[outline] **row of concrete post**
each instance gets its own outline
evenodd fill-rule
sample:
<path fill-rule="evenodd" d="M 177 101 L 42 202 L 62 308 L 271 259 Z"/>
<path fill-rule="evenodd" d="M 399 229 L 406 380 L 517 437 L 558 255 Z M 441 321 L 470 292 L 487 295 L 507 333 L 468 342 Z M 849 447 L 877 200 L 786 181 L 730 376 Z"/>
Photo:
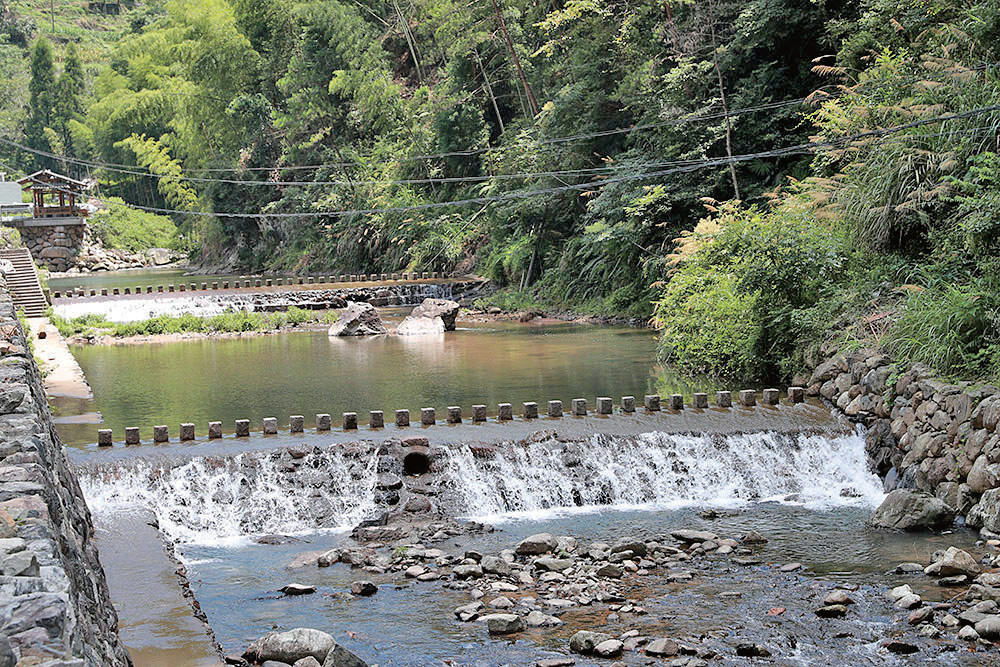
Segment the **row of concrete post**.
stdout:
<path fill-rule="evenodd" d="M 350 275 L 341 274 L 338 281 L 335 276 L 272 278 L 249 278 L 245 276 L 221 281 L 221 289 L 236 289 L 240 288 L 326 284 L 354 282 L 399 281 L 408 281 L 439 278 L 438 272 L 391 273 Z M 89 296 L 106 296 L 171 292 L 199 291 L 199 283 L 190 284 L 147 286 L 136 286 L 133 293 L 132 288 L 90 289 Z M 78 286 L 65 294 L 68 299 L 88 296 L 88 290 Z M 200 291 L 216 290 L 220 289 L 220 281 L 200 282 Z M 63 293 L 55 290 L 52 298 L 61 298 Z"/>
<path fill-rule="evenodd" d="M 679 411 L 687 407 L 706 410 L 709 406 L 709 394 L 694 392 L 690 406 L 685 406 L 683 394 L 673 394 L 667 397 L 647 395 L 642 399 L 645 412 L 657 412 L 665 409 Z M 585 398 L 572 399 L 569 413 L 574 416 L 609 415 L 613 414 L 613 402 L 611 397 L 597 397 L 595 410 L 591 411 Z M 757 405 L 757 392 L 753 390 L 740 390 L 737 396 L 738 406 L 751 407 Z M 445 419 L 448 424 L 462 423 L 465 417 L 461 406 L 448 406 Z M 332 430 L 331 414 L 320 413 L 315 415 L 315 431 L 320 432 Z M 498 403 L 497 408 L 497 421 L 509 421 L 514 419 L 513 405 L 509 403 Z M 420 425 L 431 426 L 437 423 L 436 408 L 427 407 L 420 410 Z M 717 391 L 715 399 L 716 408 L 730 408 L 734 405 L 731 391 Z M 535 402 L 523 402 L 521 416 L 527 420 L 539 418 L 539 405 Z M 547 406 L 547 417 L 560 419 L 564 414 L 563 401 L 549 400 Z M 347 431 L 359 429 L 357 412 L 345 412 L 342 416 L 343 429 Z M 395 425 L 399 428 L 409 427 L 412 421 L 409 409 L 395 410 Z M 472 405 L 471 421 L 476 423 L 487 422 L 487 406 L 482 404 Z M 374 429 L 385 428 L 384 411 L 374 410 L 369 412 L 369 427 Z M 780 393 L 779 389 L 764 389 L 761 404 L 772 406 L 779 404 Z M 251 424 L 249 419 L 237 419 L 234 424 L 237 438 L 250 436 Z M 292 415 L 289 419 L 289 433 L 304 433 L 304 415 Z M 168 442 L 169 434 L 167 425 L 153 426 L 153 442 L 158 443 Z M 195 439 L 195 424 L 181 423 L 179 441 L 191 441 Z M 635 413 L 636 409 L 635 396 L 622 396 L 619 410 L 625 414 Z M 792 404 L 804 402 L 805 395 L 803 387 L 790 387 L 786 395 Z M 278 434 L 277 418 L 267 417 L 262 420 L 263 435 Z M 127 427 L 125 431 L 125 445 L 140 444 L 139 427 Z M 111 446 L 113 441 L 113 429 L 98 429 L 98 442 L 99 446 Z M 213 421 L 208 424 L 208 439 L 217 439 L 223 436 L 222 421 Z"/>

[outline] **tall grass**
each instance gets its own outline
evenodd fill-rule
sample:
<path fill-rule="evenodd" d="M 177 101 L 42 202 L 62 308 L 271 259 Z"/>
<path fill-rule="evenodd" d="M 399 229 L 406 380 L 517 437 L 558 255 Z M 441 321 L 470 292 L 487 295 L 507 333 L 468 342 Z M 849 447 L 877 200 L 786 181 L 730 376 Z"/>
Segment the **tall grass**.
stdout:
<path fill-rule="evenodd" d="M 163 315 L 145 320 L 125 323 L 110 322 L 102 315 L 87 315 L 69 319 L 54 315 L 50 319 L 64 337 L 81 334 L 108 335 L 121 338 L 126 337 L 184 333 L 221 333 L 269 331 L 316 321 L 324 321 L 325 318 L 318 318 L 310 311 L 292 306 L 285 312 L 265 313 L 242 311 L 229 311 L 215 316 L 199 316 L 188 313 L 177 315 Z"/>

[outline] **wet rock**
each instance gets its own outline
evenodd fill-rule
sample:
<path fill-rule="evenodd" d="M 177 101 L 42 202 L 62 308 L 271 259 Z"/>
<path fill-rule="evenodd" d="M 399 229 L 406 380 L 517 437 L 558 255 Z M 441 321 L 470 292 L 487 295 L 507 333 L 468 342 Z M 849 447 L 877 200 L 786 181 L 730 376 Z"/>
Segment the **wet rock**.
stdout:
<path fill-rule="evenodd" d="M 609 550 L 613 554 L 627 551 L 636 556 L 642 557 L 647 555 L 646 545 L 642 542 L 631 538 L 625 538 L 615 543 Z"/>
<path fill-rule="evenodd" d="M 455 320 L 460 308 L 459 304 L 453 301 L 443 299 L 427 298 L 408 315 L 399 326 L 396 332 L 400 335 L 412 335 L 441 333 L 455 330 Z"/>
<path fill-rule="evenodd" d="M 979 635 L 976 631 L 973 626 L 966 626 L 961 628 L 957 634 L 958 638 L 965 641 L 972 642 L 979 640 Z"/>
<path fill-rule="evenodd" d="M 762 535 L 758 532 L 751 530 L 744 534 L 740 539 L 741 543 L 750 545 L 753 544 L 763 544 L 768 542 L 767 538 Z"/>
<path fill-rule="evenodd" d="M 598 645 L 611 639 L 611 636 L 603 633 L 582 630 L 575 633 L 570 639 L 570 649 L 574 652 L 586 655 L 593 654 L 595 649 Z"/>
<path fill-rule="evenodd" d="M 981 568 L 975 558 L 965 551 L 952 546 L 948 548 L 941 558 L 924 569 L 924 573 L 931 576 L 967 575 L 973 577 L 981 573 Z"/>
<path fill-rule="evenodd" d="M 619 565 L 612 563 L 607 563 L 599 568 L 596 572 L 597 576 L 608 578 L 620 578 L 623 574 L 623 568 Z"/>
<path fill-rule="evenodd" d="M 670 657 L 678 655 L 679 649 L 677 643 L 669 639 L 664 638 L 661 638 L 650 641 L 647 645 L 644 652 L 648 655 L 659 657 Z"/>
<path fill-rule="evenodd" d="M 550 572 L 562 572 L 573 566 L 573 559 L 544 557 L 537 559 L 534 563 L 534 567 L 537 569 Z"/>
<path fill-rule="evenodd" d="M 836 589 L 825 596 L 823 603 L 825 605 L 846 605 L 854 603 L 853 599 L 849 596 L 847 592 L 841 589 Z"/>
<path fill-rule="evenodd" d="M 888 494 L 885 499 L 868 520 L 872 527 L 894 530 L 919 530 L 949 525 L 954 521 L 955 511 L 943 501 L 929 494 L 908 489 L 896 489 Z"/>
<path fill-rule="evenodd" d="M 537 555 L 546 553 L 552 551 L 557 547 L 558 543 L 555 537 L 548 533 L 540 533 L 526 538 L 519 543 L 515 550 L 516 554 L 523 555 Z"/>
<path fill-rule="evenodd" d="M 933 618 L 934 613 L 932 607 L 927 606 L 916 609 L 907 616 L 906 622 L 911 625 L 919 625 L 923 623 L 929 623 Z"/>
<path fill-rule="evenodd" d="M 321 663 L 311 656 L 307 656 L 299 660 L 294 663 L 292 667 L 322 667 L 322 663 Z"/>
<path fill-rule="evenodd" d="M 983 527 L 991 531 L 997 532 L 1000 531 L 1000 488 L 995 488 L 987 491 L 982 495 L 978 503 L 971 508 L 967 515 L 967 521 L 970 526 L 975 527 Z"/>
<path fill-rule="evenodd" d="M 897 565 L 893 571 L 897 574 L 912 574 L 923 571 L 924 566 L 918 563 L 912 562 L 905 562 Z"/>
<path fill-rule="evenodd" d="M 885 649 L 894 654 L 905 655 L 916 653 L 919 649 L 918 647 L 910 643 L 898 640 L 892 640 L 883 645 Z"/>
<path fill-rule="evenodd" d="M 456 579 L 463 580 L 473 578 L 481 578 L 483 575 L 483 570 L 480 564 L 466 564 L 455 566 L 452 570 L 452 574 Z"/>
<path fill-rule="evenodd" d="M 708 531 L 688 530 L 679 530 L 675 531 L 672 531 L 671 536 L 679 541 L 687 543 L 699 543 L 717 539 L 717 535 Z"/>
<path fill-rule="evenodd" d="M 332 636 L 327 633 L 309 628 L 297 628 L 284 632 L 271 632 L 252 643 L 242 657 L 248 661 L 260 663 L 271 660 L 292 664 L 303 657 L 312 656 L 318 661 L 325 661 L 328 654 L 336 644 Z"/>
<path fill-rule="evenodd" d="M 1000 639 L 1000 616 L 994 615 L 989 615 L 976 623 L 974 627 L 977 634 L 982 638 L 989 640 L 993 640 Z"/>
<path fill-rule="evenodd" d="M 528 627 L 555 627 L 563 624 L 563 621 L 555 616 L 547 615 L 537 610 L 532 610 L 527 616 L 525 620 Z"/>
<path fill-rule="evenodd" d="M 937 580 L 937 585 L 943 587 L 954 587 L 966 585 L 969 581 L 969 577 L 965 575 L 957 575 L 953 576 L 945 577 Z"/>
<path fill-rule="evenodd" d="M 490 614 L 481 618 L 487 623 L 488 634 L 495 635 L 499 635 L 510 634 L 523 631 L 526 626 L 524 619 L 516 614 L 503 614 Z"/>
<path fill-rule="evenodd" d="M 471 603 L 457 607 L 454 611 L 454 615 L 462 622 L 467 622 L 475 620 L 479 617 L 479 613 L 484 609 L 484 605 L 479 600 Z"/>
<path fill-rule="evenodd" d="M 749 643 L 738 644 L 736 648 L 736 655 L 743 657 L 769 657 L 772 655 L 769 649 L 759 644 Z"/>
<path fill-rule="evenodd" d="M 908 584 L 904 584 L 891 589 L 886 593 L 886 597 L 892 601 L 895 602 L 904 597 L 913 593 L 911 588 Z"/>
<path fill-rule="evenodd" d="M 781 572 L 788 573 L 796 571 L 802 568 L 802 564 L 797 562 L 783 565 L 779 568 Z"/>
<path fill-rule="evenodd" d="M 833 605 L 828 605 L 815 610 L 816 615 L 822 618 L 834 618 L 846 616 L 848 610 L 845 605 L 835 604 Z"/>
<path fill-rule="evenodd" d="M 536 661 L 535 667 L 571 667 L 577 663 L 574 659 L 567 657 L 563 657 L 559 658 L 553 658 Z"/>
<path fill-rule="evenodd" d="M 353 653 L 349 651 L 341 645 L 335 644 L 327 655 L 326 659 L 323 663 L 323 667 L 368 667 L 368 664 Z"/>
<path fill-rule="evenodd" d="M 426 573 L 428 569 L 420 565 L 413 565 L 404 570 L 404 576 L 408 578 L 417 578 Z"/>
<path fill-rule="evenodd" d="M 920 606 L 922 602 L 921 596 L 911 593 L 900 598 L 896 601 L 894 606 L 899 609 L 913 609 Z"/>
<path fill-rule="evenodd" d="M 351 583 L 351 594 L 358 596 L 370 596 L 378 592 L 378 587 L 373 582 L 366 580 L 361 580 Z"/>
<path fill-rule="evenodd" d="M 596 645 L 593 652 L 596 656 L 604 658 L 615 658 L 622 654 L 623 646 L 623 642 L 617 639 L 609 639 Z"/>
<path fill-rule="evenodd" d="M 377 309 L 369 303 L 361 302 L 351 302 L 342 312 L 337 322 L 332 325 L 328 331 L 328 336 L 356 336 L 386 334 L 387 330 L 380 318 Z"/>
<path fill-rule="evenodd" d="M 507 576 L 511 574 L 511 565 L 504 559 L 492 556 L 481 557 L 480 564 L 484 573 L 495 574 L 501 576 Z"/>
<path fill-rule="evenodd" d="M 496 609 L 509 609 L 514 606 L 514 602 L 505 596 L 499 596 L 489 602 L 488 605 L 489 606 Z"/>
<path fill-rule="evenodd" d="M 306 585 L 294 583 L 285 586 L 280 589 L 279 590 L 287 595 L 302 595 L 314 593 L 316 591 L 316 587 L 312 585 Z"/>

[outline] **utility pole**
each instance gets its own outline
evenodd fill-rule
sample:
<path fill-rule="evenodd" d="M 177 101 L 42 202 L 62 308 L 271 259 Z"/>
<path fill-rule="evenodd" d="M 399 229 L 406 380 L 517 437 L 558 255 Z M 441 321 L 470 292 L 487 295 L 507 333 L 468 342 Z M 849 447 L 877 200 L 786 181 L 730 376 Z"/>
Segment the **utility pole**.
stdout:
<path fill-rule="evenodd" d="M 533 117 L 539 113 L 539 109 L 532 90 L 528 82 L 524 73 L 510 37 L 504 20 L 501 12 L 496 0 L 491 1 L 509 52 L 523 86 L 530 105 Z"/>
<path fill-rule="evenodd" d="M 726 145 L 731 177 L 735 195 L 735 199 L 740 200 L 740 194 L 733 157 L 731 139 L 731 132 L 732 126 L 726 99 L 724 83 L 717 56 L 718 50 L 715 33 L 714 22 L 711 28 L 714 64 L 718 79 L 720 94 L 726 121 Z"/>

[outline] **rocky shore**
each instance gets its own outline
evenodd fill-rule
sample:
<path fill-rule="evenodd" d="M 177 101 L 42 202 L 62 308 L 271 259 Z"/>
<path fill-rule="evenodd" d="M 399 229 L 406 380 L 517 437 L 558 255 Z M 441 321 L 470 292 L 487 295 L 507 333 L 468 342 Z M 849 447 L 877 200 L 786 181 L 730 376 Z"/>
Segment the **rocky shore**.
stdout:
<path fill-rule="evenodd" d="M 888 356 L 863 350 L 837 355 L 818 366 L 808 381 L 807 394 L 824 397 L 849 418 L 868 427 L 867 448 L 872 467 L 885 482 L 885 491 L 903 490 L 907 493 L 890 494 L 886 514 L 889 528 L 916 529 L 946 525 L 957 515 L 973 527 L 982 529 L 984 538 L 998 537 L 1000 528 L 1000 388 L 966 383 L 949 383 L 935 378 L 931 369 L 919 364 L 901 370 Z"/>

